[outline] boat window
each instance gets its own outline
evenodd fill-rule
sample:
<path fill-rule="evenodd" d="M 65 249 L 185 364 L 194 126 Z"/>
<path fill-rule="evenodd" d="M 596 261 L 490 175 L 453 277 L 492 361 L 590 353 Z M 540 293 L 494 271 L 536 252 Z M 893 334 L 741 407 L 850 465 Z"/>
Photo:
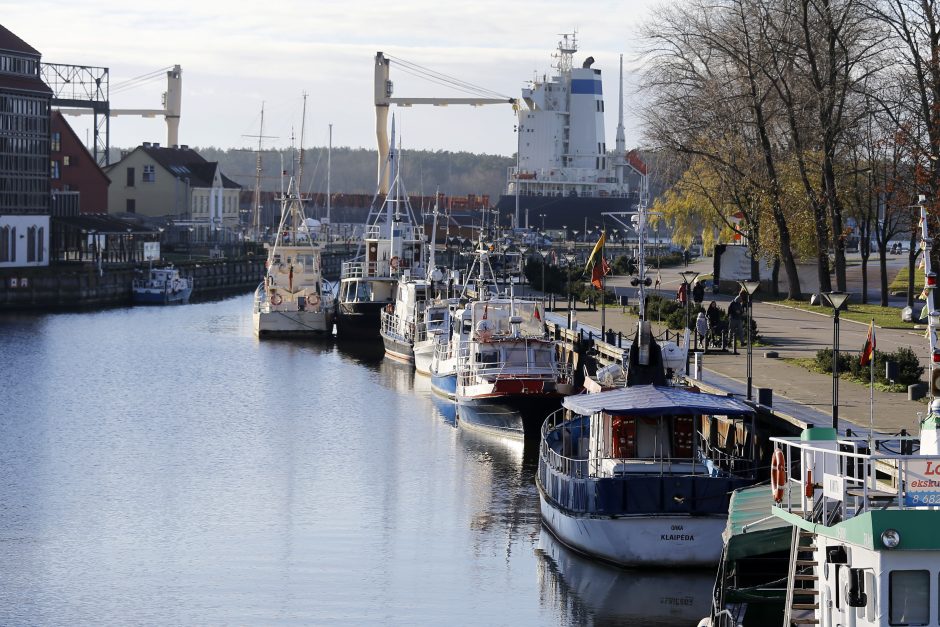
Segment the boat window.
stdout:
<path fill-rule="evenodd" d="M 486 350 L 477 353 L 477 362 L 484 364 L 494 364 L 498 362 L 498 352 L 495 350 Z"/>
<path fill-rule="evenodd" d="M 541 368 L 551 368 L 554 364 L 554 347 L 552 346 L 536 345 L 533 349 L 533 361 L 535 366 Z"/>
<path fill-rule="evenodd" d="M 865 609 L 867 621 L 874 623 L 876 619 L 876 605 L 878 601 L 878 596 L 876 588 L 876 580 L 874 572 L 866 570 L 865 575 L 865 588 L 868 593 L 868 602 Z M 861 618 L 861 613 L 862 608 L 859 608 L 859 613 L 858 617 Z"/>
<path fill-rule="evenodd" d="M 929 570 L 896 570 L 889 573 L 889 625 L 907 626 L 927 625 L 929 618 Z"/>
<path fill-rule="evenodd" d="M 666 428 L 662 420 L 657 418 L 642 417 L 637 419 L 637 447 L 636 458 L 657 459 L 671 457 L 671 450 L 670 439 Z"/>
<path fill-rule="evenodd" d="M 433 322 L 441 322 L 445 320 L 446 316 L 446 312 L 438 310 L 430 310 L 430 320 Z"/>
<path fill-rule="evenodd" d="M 528 351 L 525 344 L 512 344 L 504 346 L 504 359 L 506 366 L 515 367 L 526 367 L 528 362 Z"/>
<path fill-rule="evenodd" d="M 358 282 L 356 292 L 356 301 L 371 301 L 371 284 L 368 282 Z"/>

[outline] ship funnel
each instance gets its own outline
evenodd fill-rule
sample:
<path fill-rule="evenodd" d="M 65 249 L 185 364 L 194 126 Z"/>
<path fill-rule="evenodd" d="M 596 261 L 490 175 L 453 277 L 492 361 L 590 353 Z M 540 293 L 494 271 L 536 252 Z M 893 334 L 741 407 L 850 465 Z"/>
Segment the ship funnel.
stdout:
<path fill-rule="evenodd" d="M 588 56 L 583 63 L 582 67 L 586 69 L 591 67 L 595 61 L 594 57 L 592 56 Z"/>

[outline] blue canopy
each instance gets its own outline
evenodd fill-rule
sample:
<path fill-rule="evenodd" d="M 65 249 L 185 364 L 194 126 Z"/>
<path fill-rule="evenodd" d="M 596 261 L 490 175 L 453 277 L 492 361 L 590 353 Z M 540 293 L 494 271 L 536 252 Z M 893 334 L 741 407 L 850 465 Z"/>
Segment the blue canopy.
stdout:
<path fill-rule="evenodd" d="M 563 406 L 580 415 L 590 415 L 603 411 L 610 413 L 643 416 L 703 414 L 733 416 L 750 414 L 755 411 L 744 402 L 731 397 L 692 391 L 669 386 L 639 385 L 597 393 L 564 397 Z"/>

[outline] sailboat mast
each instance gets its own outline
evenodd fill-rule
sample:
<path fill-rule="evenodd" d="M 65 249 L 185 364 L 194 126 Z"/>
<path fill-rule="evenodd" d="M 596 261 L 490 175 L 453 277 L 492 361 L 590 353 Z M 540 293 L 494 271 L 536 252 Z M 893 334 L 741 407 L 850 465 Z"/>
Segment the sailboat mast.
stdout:
<path fill-rule="evenodd" d="M 328 152 L 327 175 L 326 192 L 327 196 L 326 201 L 326 222 L 329 224 L 331 220 L 331 161 L 332 139 L 332 123 L 329 124 L 328 143 Z"/>

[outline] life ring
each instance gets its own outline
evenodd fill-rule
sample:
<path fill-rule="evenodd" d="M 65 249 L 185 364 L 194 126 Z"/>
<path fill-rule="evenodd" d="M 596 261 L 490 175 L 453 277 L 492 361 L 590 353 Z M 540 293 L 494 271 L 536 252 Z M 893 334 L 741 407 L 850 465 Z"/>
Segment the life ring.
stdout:
<path fill-rule="evenodd" d="M 400 259 L 398 256 L 394 256 L 390 259 L 389 263 L 390 267 L 394 270 L 398 270 L 400 263 Z"/>
<path fill-rule="evenodd" d="M 307 295 L 306 304 L 313 307 L 319 306 L 320 302 L 320 297 L 314 294 Z"/>
<path fill-rule="evenodd" d="M 285 264 L 283 263 L 279 263 L 277 267 L 277 268 L 280 273 L 285 274 L 289 272 L 289 270 Z"/>
<path fill-rule="evenodd" d="M 771 462 L 771 489 L 774 502 L 778 503 L 782 502 L 783 498 L 784 487 L 787 481 L 786 461 L 783 451 L 777 447 L 773 454 Z"/>
<path fill-rule="evenodd" d="M 272 305 L 277 306 L 281 304 L 283 300 L 281 295 L 274 290 L 271 295 L 270 301 Z"/>

